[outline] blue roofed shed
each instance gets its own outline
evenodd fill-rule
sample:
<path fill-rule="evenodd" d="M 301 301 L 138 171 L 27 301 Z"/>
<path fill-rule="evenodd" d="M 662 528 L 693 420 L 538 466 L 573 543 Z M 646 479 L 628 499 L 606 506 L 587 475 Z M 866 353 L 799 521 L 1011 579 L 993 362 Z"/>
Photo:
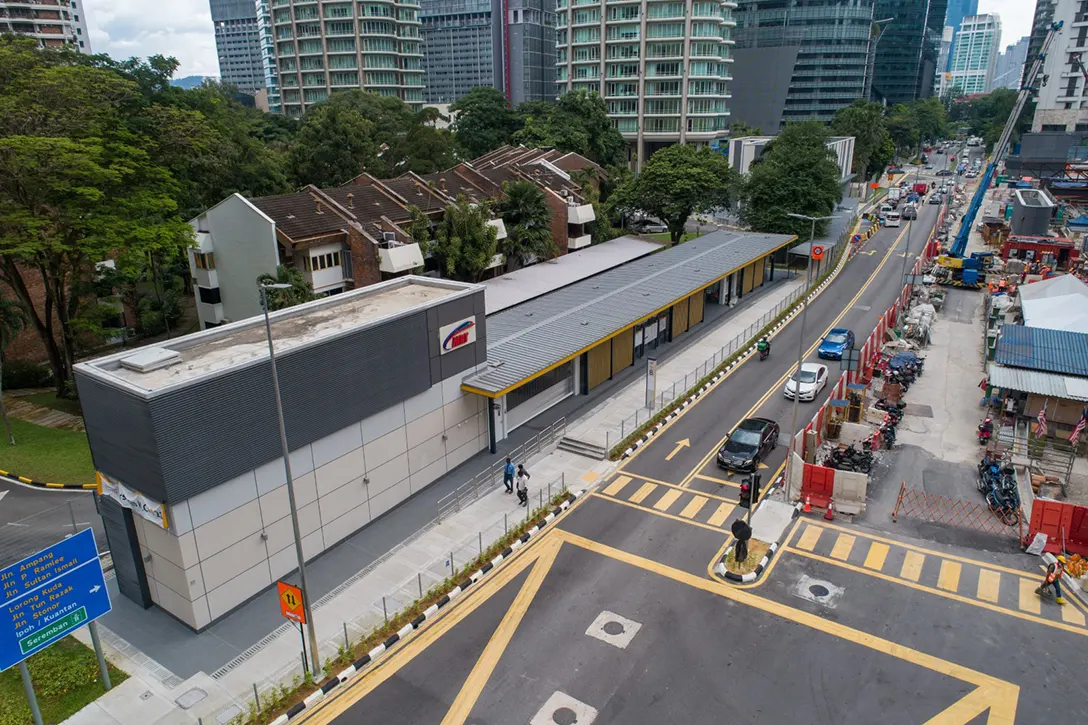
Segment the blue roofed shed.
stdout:
<path fill-rule="evenodd" d="M 1088 334 L 1068 331 L 1016 325 L 1006 325 L 1001 330 L 996 349 L 995 362 L 1002 365 L 1074 376 L 1088 377 Z"/>

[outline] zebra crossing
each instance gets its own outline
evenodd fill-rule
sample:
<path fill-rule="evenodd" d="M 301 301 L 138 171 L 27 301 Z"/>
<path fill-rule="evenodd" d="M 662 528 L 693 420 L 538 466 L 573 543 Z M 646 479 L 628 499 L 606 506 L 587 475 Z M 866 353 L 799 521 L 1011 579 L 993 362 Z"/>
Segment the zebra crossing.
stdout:
<path fill-rule="evenodd" d="M 606 498 L 656 514 L 701 527 L 718 530 L 728 533 L 727 523 L 731 522 L 730 516 L 736 507 L 736 501 L 714 494 L 683 488 L 674 484 L 624 475 L 619 475 L 595 495 Z"/>

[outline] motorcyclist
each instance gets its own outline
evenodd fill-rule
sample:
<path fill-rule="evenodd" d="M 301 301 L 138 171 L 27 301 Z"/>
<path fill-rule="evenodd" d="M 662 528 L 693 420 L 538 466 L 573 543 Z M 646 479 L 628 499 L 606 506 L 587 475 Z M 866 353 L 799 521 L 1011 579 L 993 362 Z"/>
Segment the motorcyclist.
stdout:
<path fill-rule="evenodd" d="M 757 348 L 760 354 L 761 359 L 768 357 L 770 353 L 771 345 L 769 338 L 765 336 L 757 342 Z"/>

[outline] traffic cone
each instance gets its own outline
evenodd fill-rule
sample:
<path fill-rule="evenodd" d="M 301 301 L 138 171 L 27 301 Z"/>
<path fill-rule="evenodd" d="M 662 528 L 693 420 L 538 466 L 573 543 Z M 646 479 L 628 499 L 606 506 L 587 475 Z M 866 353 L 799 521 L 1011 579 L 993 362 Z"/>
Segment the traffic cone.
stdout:
<path fill-rule="evenodd" d="M 811 513 L 811 495 L 806 495 L 803 508 L 804 513 Z"/>
<path fill-rule="evenodd" d="M 823 518 L 828 521 L 834 521 L 834 513 L 833 508 L 832 501 L 833 500 L 829 499 L 826 511 Z"/>

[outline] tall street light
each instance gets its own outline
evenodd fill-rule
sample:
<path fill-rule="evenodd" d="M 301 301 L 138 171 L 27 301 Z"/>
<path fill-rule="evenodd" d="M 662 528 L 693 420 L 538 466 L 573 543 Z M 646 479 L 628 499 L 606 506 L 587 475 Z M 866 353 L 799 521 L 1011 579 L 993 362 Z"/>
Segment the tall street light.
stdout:
<path fill-rule="evenodd" d="M 306 579 L 305 563 L 293 479 L 280 390 L 269 313 L 268 290 L 277 290 L 290 289 L 292 285 L 283 283 L 264 283 L 259 285 L 261 294 L 270 360 L 273 388 L 286 480 L 289 503 L 302 596 L 302 600 L 310 648 L 311 672 L 316 674 L 320 671 L 318 647 L 309 590 Z"/>
<path fill-rule="evenodd" d="M 804 334 L 807 315 L 808 299 L 808 289 L 811 283 L 812 251 L 815 235 L 815 224 L 820 221 L 828 221 L 837 217 L 835 215 L 815 217 L 796 213 L 787 213 L 790 217 L 811 222 L 808 259 L 806 274 L 806 292 L 802 301 L 801 324 L 800 328 L 797 366 L 794 374 L 797 378 L 795 390 L 791 429 L 790 430 L 790 444 L 787 450 L 786 485 L 787 501 L 791 500 L 792 494 L 791 478 L 793 465 L 792 450 L 796 434 L 798 422 L 800 393 L 800 374 L 803 363 L 804 353 Z"/>

